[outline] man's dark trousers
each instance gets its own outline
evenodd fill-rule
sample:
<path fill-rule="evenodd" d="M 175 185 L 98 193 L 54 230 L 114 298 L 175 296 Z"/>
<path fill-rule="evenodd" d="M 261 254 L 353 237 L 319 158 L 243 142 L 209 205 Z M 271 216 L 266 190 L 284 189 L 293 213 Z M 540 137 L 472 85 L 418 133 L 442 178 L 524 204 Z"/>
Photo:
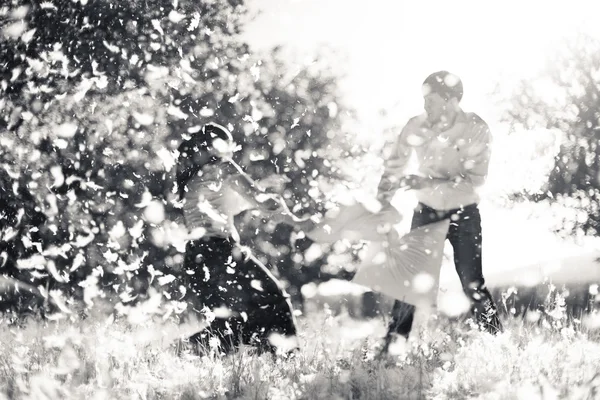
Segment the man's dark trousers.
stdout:
<path fill-rule="evenodd" d="M 447 236 L 454 250 L 454 261 L 464 292 L 472 303 L 472 311 L 477 321 L 483 329 L 495 334 L 502 329 L 495 305 L 490 293 L 486 287 L 482 271 L 482 233 L 480 212 L 477 204 L 473 204 L 460 209 L 445 211 L 438 211 L 420 202 L 415 210 L 412 221 L 411 230 L 446 219 L 450 219 L 450 224 Z M 392 312 L 392 319 L 389 325 L 386 340 L 386 347 L 389 345 L 393 332 L 408 338 L 412 327 L 415 310 L 413 305 L 396 300 Z"/>

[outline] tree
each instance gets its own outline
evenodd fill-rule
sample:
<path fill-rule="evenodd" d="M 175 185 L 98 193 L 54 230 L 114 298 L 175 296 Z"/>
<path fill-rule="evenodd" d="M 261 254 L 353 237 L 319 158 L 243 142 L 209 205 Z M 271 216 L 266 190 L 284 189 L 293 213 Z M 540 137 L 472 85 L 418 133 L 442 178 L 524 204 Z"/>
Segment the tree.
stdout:
<path fill-rule="evenodd" d="M 4 28 L 0 40 L 1 68 L 1 101 L 2 161 L 32 194 L 32 207 L 41 208 L 47 219 L 37 248 L 43 248 L 30 271 L 21 271 L 20 279 L 84 299 L 89 307 L 98 295 L 124 304 L 142 296 L 153 285 L 173 299 L 182 298 L 185 288 L 179 286 L 185 233 L 173 188 L 176 150 L 182 139 L 212 119 L 229 126 L 242 147 L 235 160 L 255 178 L 270 172 L 285 173 L 291 180 L 284 194 L 294 212 L 311 213 L 323 210 L 325 195 L 318 185 L 344 178 L 335 167 L 335 158 L 351 156 L 351 146 L 339 139 L 344 106 L 339 102 L 335 76 L 320 65 L 301 66 L 292 73 L 276 51 L 267 58 L 255 54 L 237 36 L 243 24 L 243 1 L 142 0 L 123 2 L 104 0 L 53 3 L 34 0 L 13 1 L 0 15 Z M 258 236 L 249 228 L 246 238 L 270 265 L 281 266 L 281 274 L 292 280 L 303 259 L 294 255 L 304 252 L 305 246 L 296 248 L 292 229 L 271 226 L 248 216 L 246 226 L 261 229 Z"/>
<path fill-rule="evenodd" d="M 544 193 L 528 196 L 536 200 L 548 200 L 573 211 L 563 216 L 558 229 L 565 234 L 600 234 L 600 209 L 598 205 L 600 184 L 600 80 L 600 41 L 584 34 L 564 43 L 562 47 L 549 62 L 548 66 L 540 76 L 533 80 L 522 81 L 512 95 L 504 119 L 527 129 L 543 128 L 560 132 L 564 136 L 559 151 L 555 158 L 555 164 L 549 176 Z"/>

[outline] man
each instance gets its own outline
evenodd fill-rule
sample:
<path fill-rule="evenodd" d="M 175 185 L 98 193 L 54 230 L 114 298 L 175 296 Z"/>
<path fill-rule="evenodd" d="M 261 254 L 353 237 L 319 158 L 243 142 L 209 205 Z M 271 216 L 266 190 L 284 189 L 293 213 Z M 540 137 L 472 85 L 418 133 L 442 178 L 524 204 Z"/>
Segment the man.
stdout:
<path fill-rule="evenodd" d="M 502 329 L 492 297 L 486 288 L 482 270 L 482 238 L 480 214 L 478 207 L 480 199 L 477 190 L 485 183 L 490 157 L 491 134 L 487 125 L 477 114 L 464 112 L 459 105 L 463 94 L 463 85 L 458 77 L 446 71 L 439 71 L 428 76 L 422 85 L 425 113 L 410 119 L 398 137 L 386 165 L 385 171 L 379 185 L 378 196 L 380 201 L 387 203 L 401 185 L 415 189 L 418 202 L 412 221 L 412 229 L 449 218 L 451 222 L 447 238 L 453 247 L 455 267 L 460 278 L 464 292 L 473 304 L 472 310 L 480 326 L 491 333 L 496 333 Z M 415 306 L 397 300 L 394 304 L 391 321 L 385 341 L 383 353 L 397 334 L 408 339 L 415 312 Z M 419 175 L 404 176 L 404 170 L 412 153 L 416 153 Z"/>

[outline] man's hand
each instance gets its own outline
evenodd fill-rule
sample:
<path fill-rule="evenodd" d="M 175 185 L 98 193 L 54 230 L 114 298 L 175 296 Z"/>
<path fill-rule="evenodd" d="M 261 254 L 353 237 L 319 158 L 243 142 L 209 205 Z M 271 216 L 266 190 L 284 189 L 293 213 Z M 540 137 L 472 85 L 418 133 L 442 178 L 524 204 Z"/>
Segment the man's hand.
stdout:
<path fill-rule="evenodd" d="M 396 192 L 396 190 L 392 190 L 390 191 L 379 191 L 376 198 L 383 206 L 390 203 Z"/>
<path fill-rule="evenodd" d="M 388 171 L 388 174 L 397 175 L 401 174 L 406 164 L 405 160 L 401 160 L 392 158 L 384 161 L 384 166 L 386 171 Z"/>
<path fill-rule="evenodd" d="M 416 175 L 407 175 L 400 180 L 400 187 L 403 187 L 409 189 L 419 190 L 429 186 L 433 183 L 431 179 L 424 177 Z"/>
<path fill-rule="evenodd" d="M 450 182 L 454 183 L 458 181 L 454 180 L 441 178 L 425 177 L 417 175 L 408 175 L 400 180 L 400 187 L 417 190 L 438 185 L 446 184 Z"/>

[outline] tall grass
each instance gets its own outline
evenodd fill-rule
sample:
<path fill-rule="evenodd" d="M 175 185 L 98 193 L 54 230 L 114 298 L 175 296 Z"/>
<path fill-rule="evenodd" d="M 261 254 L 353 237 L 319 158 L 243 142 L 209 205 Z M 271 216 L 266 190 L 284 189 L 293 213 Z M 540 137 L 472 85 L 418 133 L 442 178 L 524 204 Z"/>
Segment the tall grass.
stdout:
<path fill-rule="evenodd" d="M 506 331 L 496 337 L 471 329 L 468 324 L 443 318 L 431 319 L 428 328 L 408 343 L 397 343 L 392 348 L 393 355 L 381 360 L 376 360 L 377 347 L 386 329 L 382 320 L 356 320 L 343 313 L 336 316 L 327 310 L 299 318 L 301 350 L 289 359 L 253 354 L 250 348 L 224 358 L 212 355 L 200 357 L 185 352 L 177 354 L 173 345 L 179 335 L 191 333 L 196 326 L 149 320 L 135 324 L 98 316 L 79 321 L 27 322 L 19 326 L 0 323 L 0 399 L 277 399 L 552 399 L 556 398 L 583 399 L 600 398 L 600 342 L 597 335 L 576 320 L 573 324 L 564 316 L 505 320 Z"/>

